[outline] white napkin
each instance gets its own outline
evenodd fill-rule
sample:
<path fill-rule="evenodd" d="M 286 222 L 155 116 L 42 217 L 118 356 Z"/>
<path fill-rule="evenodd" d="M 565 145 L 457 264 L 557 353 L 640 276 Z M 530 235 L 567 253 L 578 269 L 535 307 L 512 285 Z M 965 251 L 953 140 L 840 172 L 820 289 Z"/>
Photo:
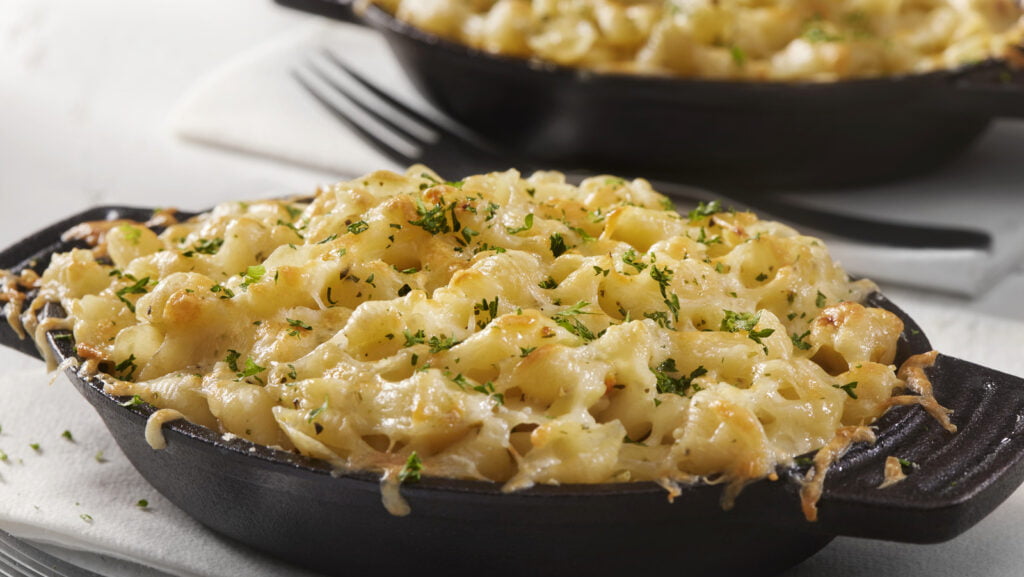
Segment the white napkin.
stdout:
<path fill-rule="evenodd" d="M 157 493 L 130 465 L 95 412 L 63 375 L 48 375 L 42 363 L 31 363 L 8 350 L 0 350 L 0 364 L 25 367 L 0 376 L 0 450 L 8 457 L 0 462 L 0 527 L 19 536 L 70 549 L 86 551 L 132 561 L 181 577 L 234 577 L 238 575 L 300 577 L 311 575 L 220 537 L 198 524 Z M 840 538 L 792 574 L 809 575 L 807 567 L 842 569 L 835 573 L 850 576 L 889 574 L 877 567 L 916 567 L 915 571 L 901 571 L 900 575 L 940 577 L 975 573 L 975 567 L 1024 567 L 1024 549 L 1006 540 L 1009 524 L 1019 524 L 1024 506 L 1024 491 L 1018 491 L 998 511 L 963 536 L 938 546 L 918 546 Z M 941 352 L 1024 377 L 1024 359 L 1018 351 L 1024 341 L 1024 323 L 977 315 L 916 301 L 904 305 Z M 130 571 L 116 573 L 107 565 L 106 576 L 139 575 Z M 993 569 L 988 575 L 1016 575 L 1016 570 L 1004 572 Z M 870 552 L 871 563 L 864 564 L 863 552 Z"/>
<path fill-rule="evenodd" d="M 346 180 L 380 168 L 404 169 L 368 146 L 304 92 L 291 74 L 326 47 L 420 110 L 431 111 L 410 84 L 381 36 L 367 28 L 313 18 L 310 22 L 223 65 L 184 96 L 168 123 L 171 131 L 184 139 L 322 170 Z M 912 250 L 853 243 L 821 234 L 829 242 L 835 257 L 852 273 L 885 282 L 971 296 L 979 295 L 1024 261 L 1024 166 L 1013 155 L 1024 146 L 1024 123 L 1003 121 L 961 161 L 938 173 L 910 181 L 857 190 L 789 195 L 795 201 L 876 218 L 897 218 L 915 222 L 971 225 L 994 233 L 994 250 Z"/>
<path fill-rule="evenodd" d="M 225 539 L 209 531 L 165 499 L 140 476 L 114 442 L 99 416 L 62 374 L 48 375 L 42 362 L 36 367 L 0 375 L 0 513 L 0 527 L 15 535 L 43 543 L 130 560 L 181 577 L 230 577 L 238 575 L 296 577 L 308 577 L 312 575 Z M 1 361 L 18 354 L 4 350 Z"/>

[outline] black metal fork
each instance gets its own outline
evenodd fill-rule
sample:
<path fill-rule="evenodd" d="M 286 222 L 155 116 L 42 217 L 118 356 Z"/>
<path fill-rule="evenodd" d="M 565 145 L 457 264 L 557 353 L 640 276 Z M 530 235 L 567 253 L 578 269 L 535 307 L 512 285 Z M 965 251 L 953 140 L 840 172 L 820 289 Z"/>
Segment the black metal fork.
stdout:
<path fill-rule="evenodd" d="M 96 573 L 69 563 L 16 538 L 4 531 L 0 531 L 0 576 L 7 577 L 102 577 Z"/>
<path fill-rule="evenodd" d="M 399 100 L 358 72 L 329 50 L 323 50 L 317 57 L 309 59 L 306 65 L 293 71 L 293 76 L 318 103 L 380 153 L 402 165 L 424 164 L 447 178 L 457 180 L 466 175 L 515 168 L 526 174 L 545 167 L 560 170 L 576 181 L 594 174 L 539 165 L 508 151 L 499 150 L 435 110 L 429 114 Z M 718 201 L 724 206 L 739 210 L 749 210 L 761 216 L 787 223 L 806 233 L 815 232 L 869 244 L 911 248 L 968 249 L 990 249 L 992 239 L 988 233 L 974 229 L 931 226 L 872 219 L 816 209 L 766 194 L 755 196 L 727 195 L 677 183 L 651 180 L 655 189 L 683 203 L 694 204 Z"/>

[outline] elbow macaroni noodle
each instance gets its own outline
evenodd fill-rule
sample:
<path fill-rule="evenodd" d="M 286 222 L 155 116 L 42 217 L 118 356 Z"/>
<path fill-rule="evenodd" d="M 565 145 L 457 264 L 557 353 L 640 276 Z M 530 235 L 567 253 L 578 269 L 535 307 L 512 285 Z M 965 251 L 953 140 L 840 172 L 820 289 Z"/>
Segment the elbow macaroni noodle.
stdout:
<path fill-rule="evenodd" d="M 416 27 L 488 52 L 604 71 L 728 79 L 777 80 L 827 80 L 932 71 L 1010 55 L 1022 36 L 1022 10 L 1015 0 L 744 0 L 369 0 Z"/>
<path fill-rule="evenodd" d="M 426 475 L 493 481 L 512 491 L 540 484 L 656 481 L 675 495 L 683 483 L 726 482 L 726 505 L 743 486 L 842 438 L 865 438 L 870 424 L 890 406 L 928 395 L 893 396 L 906 387 L 923 394 L 924 372 L 902 377 L 893 363 L 902 321 L 890 312 L 861 304 L 874 287 L 868 280 L 851 281 L 820 241 L 785 226 L 709 204 L 682 214 L 646 181 L 600 176 L 572 185 L 558 172 L 538 172 L 524 178 L 515 169 L 448 182 L 422 165 L 401 174 L 382 171 L 319 190 L 314 197 L 225 203 L 188 221 L 170 223 L 159 233 L 136 222 L 90 223 L 72 234 L 94 238 L 96 246 L 55 255 L 39 281 L 40 295 L 22 315 L 27 325 L 42 302 L 59 301 L 66 309 L 85 370 L 99 371 L 109 393 L 138 396 L 171 416 L 267 445 L 327 460 L 339 468 L 380 471 L 391 477 L 413 464 Z"/>

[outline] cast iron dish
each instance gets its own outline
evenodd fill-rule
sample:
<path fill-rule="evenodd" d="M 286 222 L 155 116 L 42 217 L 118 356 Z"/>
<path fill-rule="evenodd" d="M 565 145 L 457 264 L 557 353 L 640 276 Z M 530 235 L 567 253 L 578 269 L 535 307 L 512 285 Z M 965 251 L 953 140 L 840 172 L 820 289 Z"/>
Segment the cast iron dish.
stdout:
<path fill-rule="evenodd" d="M 813 189 L 871 184 L 921 174 L 946 164 L 968 148 L 997 117 L 1024 117 L 1024 78 L 1003 61 L 983 62 L 958 69 L 922 74 L 821 83 L 741 82 L 596 73 L 489 54 L 429 34 L 404 23 L 374 5 L 356 14 L 350 0 L 275 0 L 278 4 L 344 21 L 366 25 L 380 32 L 414 85 L 442 111 L 491 142 L 560 170 L 591 169 L 712 186 L 720 190 Z"/>
<path fill-rule="evenodd" d="M 748 485 L 729 512 L 720 507 L 721 486 L 700 486 L 688 489 L 670 504 L 663 488 L 649 482 L 591 485 L 542 486 L 506 495 L 493 483 L 426 478 L 400 487 L 413 512 L 404 518 L 390 515 L 383 506 L 378 474 L 334 474 L 327 463 L 233 439 L 180 420 L 163 426 L 168 447 L 155 451 L 145 441 L 144 428 L 152 406 L 122 406 L 126 399 L 107 396 L 98 380 L 80 378 L 72 368 L 66 374 L 104 420 L 112 435 L 139 472 L 168 499 L 213 531 L 296 564 L 330 575 L 395 575 L 422 569 L 493 575 L 640 575 L 668 571 L 696 576 L 773 575 L 808 558 L 839 535 L 918 543 L 938 543 L 959 535 L 990 513 L 1024 481 L 1024 380 L 942 354 L 929 372 L 938 402 L 955 411 L 951 418 L 960 430 L 951 436 L 918 406 L 893 408 L 877 422 L 878 440 L 874 446 L 857 445 L 829 471 L 816 523 L 803 519 L 798 494 L 801 469 L 779 469 L 779 479 Z M 99 207 L 61 221 L 0 253 L 0 268 L 44 270 L 52 254 L 77 245 L 62 241 L 60 234 L 79 222 L 120 218 L 144 221 L 153 213 L 147 208 Z M 896 362 L 931 348 L 915 322 L 879 293 L 871 301 L 898 314 L 906 324 Z M 904 481 L 880 491 L 884 461 L 891 454 L 918 464 Z M 39 357 L 30 340 L 19 340 L 7 323 L 0 323 L 0 343 Z M 69 334 L 55 331 L 47 339 L 58 361 L 75 355 Z M 43 315 L 62 315 L 58 305 L 48 305 Z"/>

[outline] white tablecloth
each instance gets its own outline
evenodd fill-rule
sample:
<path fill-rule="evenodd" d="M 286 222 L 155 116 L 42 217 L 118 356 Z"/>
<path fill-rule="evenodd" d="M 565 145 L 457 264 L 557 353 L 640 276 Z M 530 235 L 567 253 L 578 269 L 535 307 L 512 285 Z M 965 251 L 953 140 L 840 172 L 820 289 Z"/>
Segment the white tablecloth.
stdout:
<path fill-rule="evenodd" d="M 368 153 L 313 109 L 281 111 L 265 120 L 278 131 L 286 117 L 304 135 L 335 142 L 352 166 L 309 161 L 310 155 L 268 158 L 266 144 L 246 149 L 208 137 L 205 145 L 181 137 L 211 128 L 185 112 L 227 75 L 276 55 L 323 23 L 260 0 L 119 2 L 115 0 L 3 0 L 0 9 L 0 248 L 69 214 L 104 203 L 201 209 L 223 200 L 307 192 L 367 163 L 388 162 Z M 64 546 L 56 551 L 102 568 L 109 575 L 139 575 L 133 568 L 73 552 L 81 548 L 140 561 L 170 574 L 210 576 L 302 574 L 212 535 L 168 503 L 134 472 L 92 411 L 62 376 L 51 383 L 40 361 L 0 349 L 0 447 L 10 458 L 0 464 L 0 527 L 41 542 Z M 960 162 L 928 178 L 860 191 L 814 195 L 807 202 L 865 212 L 900 213 L 917 220 L 982 221 L 997 225 L 1000 255 L 1024 249 L 1021 228 L 1011 224 L 1024 215 L 1024 167 L 1015 157 L 1024 147 L 1024 123 L 1003 120 Z M 1024 565 L 1024 547 L 1016 527 L 1024 520 L 1024 492 L 1018 491 L 994 513 L 962 536 L 944 544 L 920 546 L 841 538 L 789 575 L 860 575 L 947 576 L 971 574 L 1016 577 Z M 882 283 L 887 293 L 921 323 L 936 347 L 947 354 L 1024 376 L 1024 276 L 1018 262 L 1003 267 L 990 283 L 969 295 L 933 292 L 895 283 Z M 278 93 L 252 94 L 253 103 L 277 102 Z M 61 437 L 67 429 L 75 441 Z"/>

